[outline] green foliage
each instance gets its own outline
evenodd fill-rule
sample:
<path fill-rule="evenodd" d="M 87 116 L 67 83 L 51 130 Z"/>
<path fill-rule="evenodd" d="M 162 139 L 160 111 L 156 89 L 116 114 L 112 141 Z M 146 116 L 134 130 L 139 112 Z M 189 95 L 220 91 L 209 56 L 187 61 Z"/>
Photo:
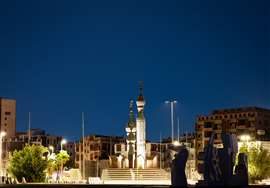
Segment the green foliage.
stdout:
<path fill-rule="evenodd" d="M 62 150 L 56 155 L 55 162 L 55 169 L 58 171 L 63 170 L 63 166 L 68 162 L 70 157 L 67 152 L 68 151 Z"/>
<path fill-rule="evenodd" d="M 44 154 L 48 151 L 46 147 L 41 146 L 31 145 L 26 145 L 23 149 L 19 151 L 15 151 L 12 156 L 10 161 L 8 170 L 12 175 L 18 179 L 18 181 L 22 181 L 23 176 L 27 182 L 44 182 L 46 175 L 45 171 L 47 167 L 48 163 L 48 162 L 44 156 Z"/>
<path fill-rule="evenodd" d="M 257 147 L 253 145 L 250 146 L 244 145 L 240 148 L 240 152 L 245 153 L 248 155 L 248 168 L 250 181 L 253 182 L 256 180 L 261 180 L 269 177 L 270 175 L 270 153 L 265 149 L 261 146 L 262 147 Z"/>

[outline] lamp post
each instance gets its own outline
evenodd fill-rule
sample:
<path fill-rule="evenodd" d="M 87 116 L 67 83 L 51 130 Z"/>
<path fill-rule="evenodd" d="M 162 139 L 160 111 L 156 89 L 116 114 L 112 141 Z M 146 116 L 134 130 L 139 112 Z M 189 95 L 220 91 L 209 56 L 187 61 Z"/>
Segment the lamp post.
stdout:
<path fill-rule="evenodd" d="M 250 145 L 249 142 L 251 140 L 251 136 L 247 134 L 242 135 L 240 137 L 240 141 L 247 145 L 248 149 Z"/>
<path fill-rule="evenodd" d="M 3 174 L 2 159 L 2 145 L 3 139 L 2 141 L 3 137 L 7 136 L 6 135 L 6 132 L 1 132 L 0 135 L 0 166 L 1 174 Z"/>
<path fill-rule="evenodd" d="M 66 139 L 63 139 L 61 142 L 61 152 L 63 149 L 63 145 L 67 143 Z"/>
<path fill-rule="evenodd" d="M 54 153 L 54 148 L 51 144 L 49 147 L 49 150 L 53 151 L 51 152 Z"/>
<path fill-rule="evenodd" d="M 174 139 L 174 104 L 178 103 L 177 102 L 176 100 L 171 100 L 173 101 L 165 101 L 166 104 L 170 104 L 171 110 L 171 141 L 173 145 Z"/>

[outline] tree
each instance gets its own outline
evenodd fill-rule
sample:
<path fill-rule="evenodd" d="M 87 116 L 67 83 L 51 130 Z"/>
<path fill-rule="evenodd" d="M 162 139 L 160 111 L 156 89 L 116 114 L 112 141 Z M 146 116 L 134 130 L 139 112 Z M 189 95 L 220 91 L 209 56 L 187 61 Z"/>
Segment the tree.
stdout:
<path fill-rule="evenodd" d="M 240 152 L 245 153 L 247 154 L 248 158 L 248 168 L 250 181 L 253 182 L 257 180 L 261 180 L 269 177 L 270 175 L 270 155 L 269 151 L 265 149 L 261 146 L 259 147 L 252 145 L 248 146 L 245 144 L 240 148 Z"/>
<path fill-rule="evenodd" d="M 30 145 L 26 145 L 22 150 L 18 151 L 14 151 L 9 164 L 8 170 L 13 176 L 17 178 L 18 181 L 22 181 L 23 177 L 24 177 L 27 182 L 44 182 L 44 181 L 46 177 L 46 173 L 45 171 L 47 167 L 48 163 L 48 162 L 44 156 L 45 153 L 48 152 L 47 148 L 43 147 L 44 146 Z"/>
<path fill-rule="evenodd" d="M 57 177 L 60 171 L 61 173 L 63 170 L 63 166 L 68 162 L 70 157 L 67 152 L 67 151 L 62 150 L 56 155 L 55 160 L 55 168 L 57 171 Z"/>

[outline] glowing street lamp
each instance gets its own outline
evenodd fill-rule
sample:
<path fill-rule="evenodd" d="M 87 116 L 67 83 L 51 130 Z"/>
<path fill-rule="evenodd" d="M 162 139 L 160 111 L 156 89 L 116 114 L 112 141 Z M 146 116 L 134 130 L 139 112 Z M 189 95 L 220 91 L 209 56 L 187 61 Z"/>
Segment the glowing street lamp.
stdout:
<path fill-rule="evenodd" d="M 0 137 L 5 137 L 6 136 L 6 132 L 2 131 L 0 134 Z"/>
<path fill-rule="evenodd" d="M 61 142 L 61 152 L 63 149 L 63 144 L 64 146 L 67 142 L 66 138 L 65 140 L 64 138 Z"/>
<path fill-rule="evenodd" d="M 238 144 L 240 148 L 244 143 L 245 146 L 246 144 L 249 149 L 250 145 L 250 142 L 249 141 L 251 140 L 251 136 L 247 134 L 242 134 L 244 135 L 240 135 L 239 139 L 240 137 L 240 142 Z"/>
<path fill-rule="evenodd" d="M 165 104 L 170 104 L 171 108 L 171 135 L 172 145 L 174 141 L 174 104 L 178 103 L 177 102 L 176 100 L 171 100 L 173 101 L 165 101 Z"/>
<path fill-rule="evenodd" d="M 247 142 L 251 140 L 251 139 L 250 135 L 242 135 L 241 134 L 240 139 L 242 142 Z"/>
<path fill-rule="evenodd" d="M 174 141 L 173 144 L 175 146 L 180 146 L 180 142 L 178 141 Z"/>
<path fill-rule="evenodd" d="M 52 152 L 53 154 L 54 150 L 54 148 L 51 144 L 49 147 L 49 150 L 53 151 Z"/>
<path fill-rule="evenodd" d="M 0 174 L 3 174 L 2 163 L 2 145 L 3 139 L 2 141 L 3 137 L 7 136 L 6 135 L 6 132 L 2 131 L 0 134 L 0 169 L 2 173 Z"/>

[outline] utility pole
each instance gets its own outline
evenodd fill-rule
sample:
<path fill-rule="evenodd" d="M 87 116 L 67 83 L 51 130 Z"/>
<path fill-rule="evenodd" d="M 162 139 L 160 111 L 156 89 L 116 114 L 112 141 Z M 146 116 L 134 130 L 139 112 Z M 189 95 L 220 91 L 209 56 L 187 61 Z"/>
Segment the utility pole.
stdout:
<path fill-rule="evenodd" d="M 82 136 L 83 142 L 82 140 L 83 148 L 82 146 L 83 152 L 83 162 L 82 160 L 83 164 L 83 170 L 82 168 L 83 176 L 83 180 L 85 180 L 85 154 L 84 139 L 85 139 L 84 136 L 84 112 L 82 112 Z"/>
<path fill-rule="evenodd" d="M 180 125 L 179 121 L 179 117 L 177 118 L 178 128 L 178 142 L 180 142 L 179 127 L 179 123 Z"/>
<path fill-rule="evenodd" d="M 166 104 L 170 104 L 171 110 L 171 141 L 173 145 L 174 139 L 174 104 L 178 103 L 177 102 L 176 100 L 172 101 L 165 101 Z"/>
<path fill-rule="evenodd" d="M 31 135 L 31 112 L 29 112 L 29 116 L 28 119 L 29 117 L 28 122 L 28 145 L 30 145 Z"/>
<path fill-rule="evenodd" d="M 161 146 L 162 138 L 162 133 L 160 131 L 160 170 L 162 167 L 162 158 L 161 160 L 162 154 L 162 150 L 161 152 L 162 148 Z"/>

